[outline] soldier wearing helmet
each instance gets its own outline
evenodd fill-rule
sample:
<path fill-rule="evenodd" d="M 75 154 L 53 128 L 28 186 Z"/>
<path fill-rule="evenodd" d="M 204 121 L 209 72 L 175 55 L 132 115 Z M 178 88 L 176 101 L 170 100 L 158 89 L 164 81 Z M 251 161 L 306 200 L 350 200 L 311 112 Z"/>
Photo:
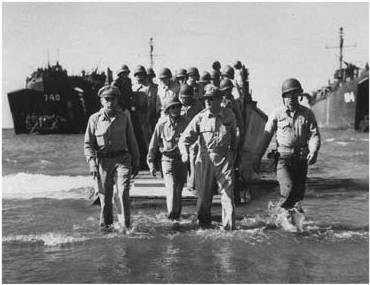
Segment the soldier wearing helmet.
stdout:
<path fill-rule="evenodd" d="M 265 133 L 263 142 L 257 158 L 260 159 L 266 150 L 275 132 L 276 134 L 277 151 L 279 155 L 277 163 L 277 176 L 280 186 L 280 192 L 281 198 L 278 205 L 287 210 L 293 215 L 299 212 L 303 213 L 302 204 L 305 191 L 305 184 L 308 166 L 316 162 L 320 145 L 320 135 L 316 120 L 312 111 L 308 108 L 299 104 L 298 97 L 302 94 L 303 90 L 300 83 L 297 79 L 291 78 L 284 81 L 282 85 L 282 96 L 284 106 L 274 110 L 269 117 L 265 127 Z M 302 225 L 296 225 L 299 230 L 301 230 Z"/>
<path fill-rule="evenodd" d="M 201 99 L 202 95 L 202 90 L 201 86 L 198 82 L 200 78 L 199 72 L 197 68 L 195 67 L 189 67 L 187 70 L 187 79 L 186 83 L 194 89 L 194 100 L 198 100 Z"/>
<path fill-rule="evenodd" d="M 162 68 L 159 73 L 159 77 L 158 96 L 156 106 L 157 113 L 160 114 L 159 117 L 163 115 L 164 106 L 164 102 L 170 97 L 174 97 L 178 98 L 178 94 L 179 92 L 180 86 L 172 80 L 172 74 L 170 69 L 168 68 Z"/>
<path fill-rule="evenodd" d="M 116 80 L 112 81 L 111 85 L 117 87 L 120 91 L 119 105 L 122 109 L 123 110 L 128 109 L 128 111 L 131 107 L 132 101 L 132 83 L 130 78 L 129 77 L 130 70 L 127 65 L 123 64 L 117 71 L 116 74 L 117 75 Z"/>
<path fill-rule="evenodd" d="M 146 157 L 150 139 L 151 135 L 151 132 L 149 116 L 149 100 L 151 96 L 149 86 L 146 82 L 146 75 L 147 77 L 146 69 L 141 64 L 135 68 L 134 73 L 135 79 L 134 83 L 132 87 L 133 93 L 132 105 L 131 110 L 131 117 L 137 141 L 139 146 L 141 161 L 140 163 L 141 169 L 147 168 L 146 161 L 145 157 Z"/>
<path fill-rule="evenodd" d="M 217 187 L 221 193 L 222 216 L 222 222 L 224 230 L 231 230 L 235 229 L 234 181 L 234 156 L 237 145 L 236 130 L 236 121 L 235 116 L 231 110 L 221 107 L 222 97 L 222 92 L 215 86 L 210 84 L 206 86 L 204 98 L 206 108 L 195 116 L 189 124 L 180 138 L 179 147 L 183 162 L 187 162 L 189 158 L 188 150 L 191 145 L 198 140 L 199 144 L 199 152 L 196 162 L 196 177 L 198 192 L 197 212 L 199 223 L 201 227 L 207 227 L 211 225 L 211 210 L 213 190 Z"/>
<path fill-rule="evenodd" d="M 84 151 L 92 176 L 96 179 L 99 186 L 99 197 L 101 202 L 100 225 L 104 230 L 110 230 L 113 223 L 113 207 L 112 203 L 113 189 L 115 178 L 117 187 L 118 197 L 117 207 L 120 209 L 120 214 L 117 215 L 119 223 L 124 227 L 128 228 L 130 225 L 130 201 L 129 197 L 130 179 L 131 174 L 137 175 L 139 167 L 139 152 L 129 114 L 127 112 L 123 112 L 119 105 L 120 90 L 114 86 L 107 85 L 101 88 L 98 93 L 102 106 L 101 110 L 90 116 L 86 130 L 84 140 Z"/>
<path fill-rule="evenodd" d="M 150 125 L 151 134 L 153 133 L 158 117 L 156 110 L 156 106 L 158 98 L 158 84 L 154 83 L 153 78 L 157 77 L 153 69 L 154 68 L 149 67 L 151 68 L 147 68 L 147 83 L 149 87 L 148 109 L 148 113 Z"/>
<path fill-rule="evenodd" d="M 159 151 L 162 155 L 161 162 L 163 174 L 167 191 L 166 199 L 167 209 L 167 217 L 172 220 L 177 220 L 180 218 L 181 210 L 181 194 L 186 178 L 186 166 L 181 160 L 180 152 L 178 148 L 178 141 L 181 134 L 186 127 L 187 121 L 181 114 L 181 103 L 177 97 L 170 97 L 165 100 L 163 109 L 164 115 L 162 119 L 157 124 L 151 139 L 147 158 L 147 162 L 152 175 L 155 176 L 156 174 L 155 162 Z"/>
<path fill-rule="evenodd" d="M 180 69 L 178 69 L 175 74 L 175 82 L 181 86 L 182 85 L 186 83 L 186 70 L 182 68 Z"/>
<path fill-rule="evenodd" d="M 200 112 L 203 108 L 202 103 L 197 100 L 193 99 L 194 93 L 194 89 L 186 84 L 181 86 L 179 96 L 182 103 L 181 115 L 185 117 L 188 123 L 192 120 L 194 116 Z M 196 187 L 195 186 L 195 162 L 196 156 L 198 152 L 199 147 L 197 143 L 195 143 L 189 147 L 189 157 L 190 169 L 187 181 L 187 191 L 195 191 Z"/>
<path fill-rule="evenodd" d="M 211 80 L 211 82 L 210 83 L 218 87 L 219 87 L 220 83 L 220 72 L 216 71 L 217 70 L 212 70 L 210 74 Z"/>

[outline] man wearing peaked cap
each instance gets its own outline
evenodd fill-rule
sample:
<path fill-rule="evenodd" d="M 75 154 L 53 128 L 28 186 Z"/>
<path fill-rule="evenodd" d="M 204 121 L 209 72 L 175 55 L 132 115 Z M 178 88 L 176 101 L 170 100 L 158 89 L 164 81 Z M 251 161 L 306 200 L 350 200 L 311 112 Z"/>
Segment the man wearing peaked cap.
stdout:
<path fill-rule="evenodd" d="M 154 177 L 156 174 L 155 162 L 159 151 L 162 155 L 161 163 L 167 192 L 166 198 L 167 210 L 167 217 L 172 220 L 177 220 L 180 218 L 181 210 L 181 194 L 186 178 L 186 165 L 181 160 L 180 153 L 178 147 L 178 141 L 181 134 L 184 130 L 187 124 L 186 119 L 180 115 L 181 107 L 181 102 L 175 97 L 170 97 L 165 100 L 165 102 L 163 110 L 165 115 L 163 117 L 157 124 L 150 142 L 147 161 L 151 173 Z"/>
<path fill-rule="evenodd" d="M 235 229 L 234 181 L 234 155 L 237 145 L 236 128 L 237 130 L 235 116 L 231 110 L 221 107 L 222 93 L 216 86 L 210 84 L 206 86 L 204 97 L 206 109 L 197 114 L 189 124 L 180 138 L 179 147 L 183 162 L 189 161 L 189 147 L 198 140 L 199 144 L 199 152 L 196 162 L 196 174 L 197 172 L 196 184 L 199 191 L 198 195 L 197 210 L 199 223 L 201 227 L 207 227 L 211 225 L 211 210 L 213 191 L 217 186 L 221 194 L 222 214 L 222 222 L 224 230 L 231 230 Z"/>
<path fill-rule="evenodd" d="M 120 92 L 118 87 L 108 85 L 101 88 L 98 93 L 102 106 L 101 110 L 91 115 L 89 119 L 84 138 L 84 153 L 90 168 L 90 172 L 95 179 L 99 190 L 99 198 L 101 202 L 100 225 L 104 230 L 110 230 L 113 223 L 113 207 L 112 202 L 114 181 L 116 175 L 117 181 L 116 181 L 118 196 L 116 204 L 120 211 L 118 218 L 120 225 L 127 228 L 130 226 L 130 202 L 129 198 L 130 178 L 131 174 L 136 175 L 138 171 L 139 163 L 139 152 L 130 118 L 128 112 L 123 112 L 119 105 L 119 101 Z"/>
<path fill-rule="evenodd" d="M 112 86 L 116 86 L 120 91 L 119 105 L 122 109 L 123 110 L 128 109 L 126 110 L 130 110 L 132 103 L 132 84 L 131 80 L 128 76 L 130 72 L 130 71 L 127 65 L 122 65 L 117 71 L 117 77 L 111 84 Z"/>

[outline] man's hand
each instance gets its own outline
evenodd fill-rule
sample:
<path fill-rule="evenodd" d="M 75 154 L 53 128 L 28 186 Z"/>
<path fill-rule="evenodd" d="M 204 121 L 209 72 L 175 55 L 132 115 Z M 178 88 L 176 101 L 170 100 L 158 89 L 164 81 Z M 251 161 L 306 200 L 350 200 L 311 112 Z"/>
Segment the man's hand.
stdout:
<path fill-rule="evenodd" d="M 89 165 L 90 173 L 93 177 L 94 178 L 98 177 L 98 167 L 94 159 L 90 159 L 89 161 Z"/>
<path fill-rule="evenodd" d="M 311 165 L 315 163 L 316 163 L 317 159 L 317 157 L 318 153 L 316 152 L 310 152 L 307 156 L 307 161 L 309 165 Z"/>
<path fill-rule="evenodd" d="M 188 159 L 189 161 L 189 156 L 186 152 L 186 154 L 182 154 L 181 159 L 183 163 L 187 163 Z"/>

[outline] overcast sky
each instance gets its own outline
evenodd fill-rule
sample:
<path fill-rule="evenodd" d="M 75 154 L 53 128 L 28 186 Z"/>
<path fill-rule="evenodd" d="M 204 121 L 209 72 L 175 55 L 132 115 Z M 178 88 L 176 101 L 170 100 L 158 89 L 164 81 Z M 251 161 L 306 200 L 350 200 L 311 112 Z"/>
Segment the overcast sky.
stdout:
<path fill-rule="evenodd" d="M 290 77 L 298 77 L 306 91 L 311 91 L 326 84 L 338 66 L 339 51 L 335 49 L 326 49 L 325 46 L 338 46 L 338 29 L 342 26 L 344 30 L 345 45 L 357 45 L 344 50 L 344 59 L 362 67 L 368 62 L 369 48 L 369 3 L 275 3 L 169 3 L 68 3 L 3 3 L 2 10 L 2 79 L 3 85 L 2 95 L 3 127 L 12 127 L 12 121 L 6 96 L 7 92 L 24 87 L 26 78 L 35 68 L 47 65 L 48 51 L 51 64 L 56 62 L 59 50 L 59 62 L 71 74 L 79 74 L 82 69 L 89 71 L 99 65 L 100 71 L 109 67 L 115 71 L 121 65 L 126 62 L 132 70 L 138 64 L 149 66 L 149 38 L 154 37 L 155 51 L 159 56 L 155 58 L 155 70 L 165 66 L 175 69 L 182 67 L 196 66 L 202 71 L 211 69 L 211 63 L 217 59 L 222 65 L 231 64 L 239 59 L 250 69 L 250 83 L 253 99 L 258 101 L 258 106 L 268 114 L 274 106 L 281 103 L 280 90 L 282 81 Z"/>

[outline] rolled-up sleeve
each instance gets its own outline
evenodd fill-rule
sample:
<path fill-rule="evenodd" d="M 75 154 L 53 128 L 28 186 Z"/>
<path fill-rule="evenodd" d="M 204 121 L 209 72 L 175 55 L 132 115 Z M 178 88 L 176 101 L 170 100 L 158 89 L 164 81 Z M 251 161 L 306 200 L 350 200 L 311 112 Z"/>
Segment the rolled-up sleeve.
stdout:
<path fill-rule="evenodd" d="M 159 146 L 160 132 L 159 128 L 160 128 L 159 124 L 157 124 L 153 133 L 148 149 L 147 162 L 149 163 L 153 163 L 155 160 L 156 156 Z"/>
<path fill-rule="evenodd" d="M 86 130 L 84 138 L 84 154 L 88 163 L 90 159 L 95 159 L 96 157 L 96 138 L 94 132 L 95 132 L 94 127 L 96 124 L 97 117 L 93 116 L 90 116 Z"/>

